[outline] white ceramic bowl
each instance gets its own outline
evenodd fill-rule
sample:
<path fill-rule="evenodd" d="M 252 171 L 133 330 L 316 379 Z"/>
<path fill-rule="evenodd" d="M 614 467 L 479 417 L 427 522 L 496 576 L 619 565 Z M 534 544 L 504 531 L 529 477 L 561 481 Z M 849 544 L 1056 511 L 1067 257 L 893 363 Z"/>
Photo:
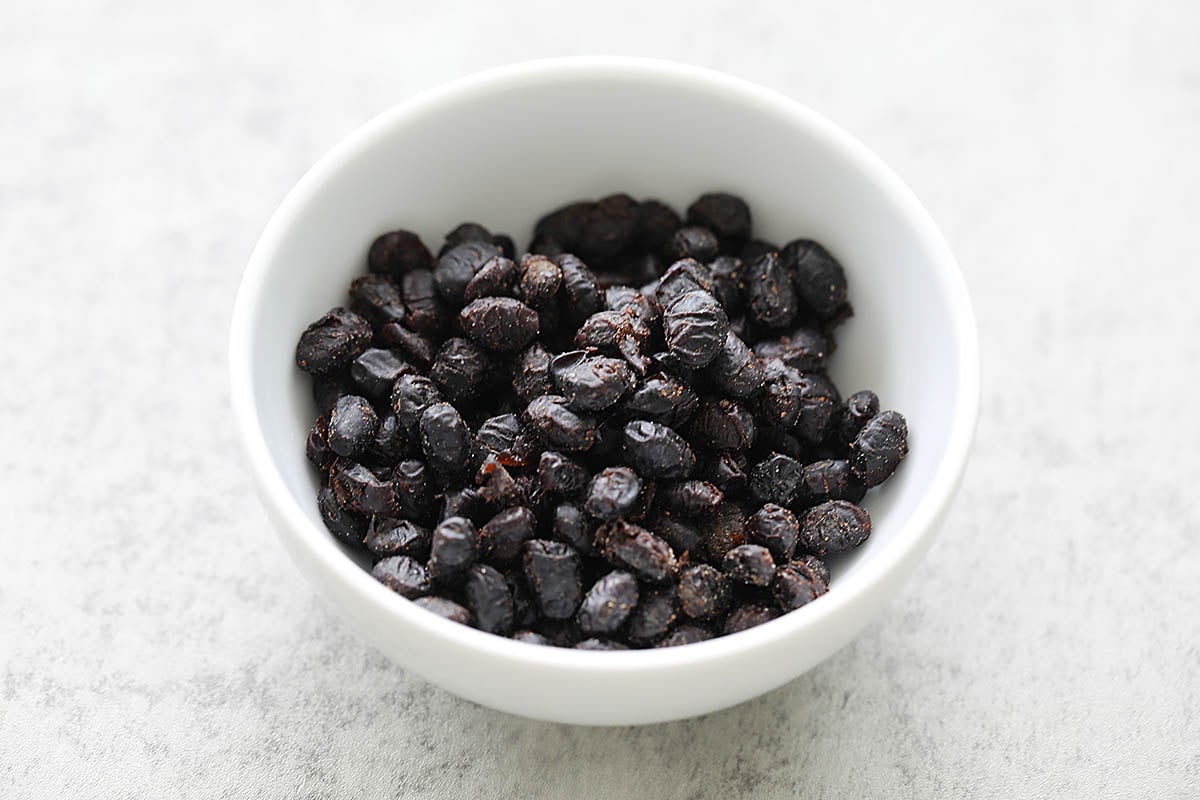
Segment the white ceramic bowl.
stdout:
<path fill-rule="evenodd" d="M 641 59 L 590 58 L 542 61 L 488 71 L 418 95 L 365 124 L 318 162 L 288 195 L 261 235 L 247 268 L 234 308 L 230 348 L 233 409 L 259 495 L 288 552 L 313 585 L 366 639 L 403 667 L 463 697 L 507 712 L 583 725 L 648 723 L 702 714 L 746 700 L 793 679 L 844 646 L 894 595 L 929 546 L 961 479 L 976 423 L 979 381 L 977 338 L 969 299 L 951 251 L 919 201 L 880 160 L 842 130 L 791 99 L 737 79 L 700 69 Z M 413 229 L 434 248 L 458 221 L 474 220 L 526 243 L 537 216 L 566 202 L 618 191 L 666 200 L 681 210 L 704 190 L 737 192 L 751 204 L 756 235 L 779 243 L 802 235 L 822 241 L 847 267 L 855 315 L 840 331 L 831 373 L 844 393 L 870 387 L 909 420 L 912 451 L 894 478 L 865 501 L 874 519 L 874 534 L 855 554 L 834 563 L 831 592 L 796 612 L 745 632 L 686 647 L 630 652 L 586 652 L 523 644 L 452 623 L 422 610 L 377 583 L 325 530 L 316 510 L 317 477 L 304 458 L 304 437 L 315 413 L 307 379 L 293 366 L 294 343 L 307 324 L 344 299 L 347 283 L 364 269 L 366 250 L 375 236 L 394 227 Z"/>

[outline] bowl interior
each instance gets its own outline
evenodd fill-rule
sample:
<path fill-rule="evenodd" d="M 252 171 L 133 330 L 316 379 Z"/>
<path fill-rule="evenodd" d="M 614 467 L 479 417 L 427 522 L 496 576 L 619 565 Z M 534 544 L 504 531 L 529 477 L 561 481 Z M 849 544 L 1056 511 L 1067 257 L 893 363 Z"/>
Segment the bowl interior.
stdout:
<path fill-rule="evenodd" d="M 704 81 L 684 81 L 666 72 L 615 69 L 569 70 L 476 82 L 424 97 L 374 121 L 312 171 L 285 205 L 287 223 L 273 223 L 257 301 L 250 313 L 250 370 L 255 413 L 279 477 L 317 535 L 326 535 L 313 501 L 318 482 L 304 457 L 303 441 L 315 413 L 308 379 L 293 366 L 294 343 L 304 327 L 333 306 L 344 304 L 349 280 L 364 271 L 367 248 L 377 234 L 399 227 L 415 230 L 435 252 L 444 234 L 462 220 L 474 220 L 527 245 L 536 217 L 569 201 L 620 191 L 662 199 L 681 211 L 701 192 L 720 189 L 742 195 L 751 205 L 756 236 L 782 244 L 798 236 L 818 239 L 846 266 L 855 316 L 841 328 L 830 372 L 844 394 L 873 387 L 885 407 L 901 411 L 909 420 L 911 454 L 894 479 L 865 500 L 876 526 L 867 544 L 835 565 L 834 592 L 846 585 L 901 534 L 939 468 L 963 408 L 961 393 L 965 346 L 940 238 L 913 224 L 915 202 L 864 149 L 839 137 L 833 127 L 799 109 L 785 114 L 777 100 Z"/>

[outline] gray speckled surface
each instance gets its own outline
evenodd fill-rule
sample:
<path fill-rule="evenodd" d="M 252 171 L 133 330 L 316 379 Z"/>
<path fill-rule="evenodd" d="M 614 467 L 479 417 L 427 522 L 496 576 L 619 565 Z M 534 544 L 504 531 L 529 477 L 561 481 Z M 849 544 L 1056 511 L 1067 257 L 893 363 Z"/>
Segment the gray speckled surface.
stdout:
<path fill-rule="evenodd" d="M 1013 2 L 989 11 L 958 2 L 765 4 L 751 17 L 732 2 L 613 3 L 587 17 L 561 3 L 343 3 L 289 11 L 285 3 L 15 2 L 0 7 L 0 526 L 0 797 L 878 797 L 1195 797 L 1200 791 L 1200 518 L 1194 486 L 1200 418 L 1191 406 L 1200 370 L 1200 48 L 1200 6 L 1193 2 Z M 717 67 L 789 92 L 840 122 L 888 160 L 925 201 L 955 247 L 977 305 L 985 368 L 984 411 L 973 462 L 944 534 L 906 591 L 856 642 L 810 674 L 763 698 L 707 718 L 638 729 L 580 729 L 524 721 L 463 703 L 401 672 L 354 638 L 311 593 L 277 545 L 243 472 L 227 409 L 224 336 L 242 266 L 266 218 L 302 171 L 359 122 L 419 89 L 475 69 L 529 57 L 583 52 L 655 54 Z"/>

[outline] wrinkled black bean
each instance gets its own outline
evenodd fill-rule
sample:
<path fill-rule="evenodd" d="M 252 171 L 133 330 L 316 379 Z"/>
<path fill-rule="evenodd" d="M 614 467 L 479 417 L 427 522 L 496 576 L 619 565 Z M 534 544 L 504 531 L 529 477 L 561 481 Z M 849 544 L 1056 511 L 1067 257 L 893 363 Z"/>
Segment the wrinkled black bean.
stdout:
<path fill-rule="evenodd" d="M 517 396 L 526 403 L 541 395 L 554 394 L 554 385 L 548 369 L 552 356 L 541 343 L 534 343 L 520 354 L 513 365 L 512 382 L 513 389 Z"/>
<path fill-rule="evenodd" d="M 600 528 L 596 533 L 596 544 L 602 556 L 616 566 L 630 569 L 639 579 L 652 583 L 664 583 L 674 575 L 676 568 L 676 559 L 669 545 L 662 539 L 641 527 L 623 520 L 617 520 Z"/>
<path fill-rule="evenodd" d="M 584 262 L 572 255 L 564 253 L 554 258 L 562 273 L 561 295 L 564 302 L 564 310 L 569 318 L 577 324 L 603 307 L 603 298 L 594 275 Z"/>
<path fill-rule="evenodd" d="M 581 257 L 588 262 L 596 261 L 602 263 L 612 259 L 631 243 L 638 225 L 638 203 L 626 194 L 616 194 L 601 199 L 589 207 L 579 232 L 578 251 Z"/>
<path fill-rule="evenodd" d="M 339 504 L 332 488 L 327 486 L 321 488 L 318 494 L 318 507 L 322 520 L 329 531 L 339 540 L 350 545 L 361 546 L 368 526 L 368 521 L 365 517 L 343 509 Z"/>
<path fill-rule="evenodd" d="M 807 572 L 798 568 L 793 564 L 785 564 L 777 569 L 771 585 L 772 593 L 778 605 L 784 612 L 788 612 L 807 604 L 823 593 L 823 587 L 819 582 L 815 582 Z"/>
<path fill-rule="evenodd" d="M 582 632 L 588 635 L 603 635 L 615 633 L 624 623 L 638 602 L 639 596 L 637 581 L 631 573 L 622 571 L 612 571 L 595 583 L 586 593 L 576 614 L 577 621 Z"/>
<path fill-rule="evenodd" d="M 636 508 L 642 485 L 636 473 L 627 467 L 610 467 L 596 474 L 590 482 L 583 509 L 593 516 L 604 521 L 611 521 L 628 514 Z"/>
<path fill-rule="evenodd" d="M 452 247 L 439 257 L 433 272 L 434 281 L 440 297 L 454 308 L 463 306 L 467 286 L 484 264 L 494 257 L 501 254 L 499 249 L 489 241 L 468 241 Z"/>
<path fill-rule="evenodd" d="M 739 506 L 731 502 L 725 502 L 700 517 L 699 526 L 705 554 L 712 563 L 721 564 L 726 553 L 732 548 L 746 543 L 747 539 L 745 528 L 746 515 Z"/>
<path fill-rule="evenodd" d="M 464 307 L 460 313 L 459 320 L 463 329 L 471 339 L 489 349 L 504 352 L 520 350 L 532 341 L 539 331 L 539 318 L 536 311 L 520 301 L 509 297 L 485 297 L 476 300 Z"/>
<path fill-rule="evenodd" d="M 749 478 L 749 487 L 752 495 L 759 503 L 773 503 L 783 506 L 791 504 L 799 487 L 803 471 L 803 465 L 794 458 L 780 453 L 773 453 L 753 466 Z"/>
<path fill-rule="evenodd" d="M 355 279 L 351 284 L 349 292 L 351 299 L 351 309 L 365 318 L 378 327 L 390 323 L 402 323 L 407 315 L 399 287 L 388 275 L 370 274 Z"/>
<path fill-rule="evenodd" d="M 627 634 L 631 643 L 641 646 L 648 646 L 661 639 L 668 633 L 679 618 L 678 600 L 676 587 L 672 584 L 641 591 L 637 604 L 629 619 Z"/>
<path fill-rule="evenodd" d="M 654 297 L 662 309 L 668 308 L 675 300 L 692 291 L 703 291 L 711 294 L 714 289 L 713 278 L 708 268 L 695 259 L 687 258 L 674 262 L 657 283 L 654 289 Z"/>
<path fill-rule="evenodd" d="M 399 519 L 377 514 L 371 520 L 364 541 L 367 548 L 379 558 L 402 555 L 421 560 L 428 558 L 432 534 L 430 530 L 407 519 Z"/>
<path fill-rule="evenodd" d="M 514 618 L 513 601 L 505 577 L 495 568 L 481 564 L 474 564 L 467 571 L 464 586 L 464 593 L 474 626 L 481 630 L 491 633 L 506 635 L 512 630 Z"/>
<path fill-rule="evenodd" d="M 439 258 L 455 247 L 470 242 L 491 242 L 493 238 L 489 230 L 479 223 L 467 221 L 460 224 L 445 235 L 443 244 L 438 253 Z"/>
<path fill-rule="evenodd" d="M 682 226 L 683 220 L 671 207 L 657 200 L 645 200 L 638 205 L 635 233 L 635 244 L 641 251 L 658 251 L 663 249 L 676 229 Z"/>
<path fill-rule="evenodd" d="M 383 342 L 398 349 L 405 358 L 422 367 L 427 367 L 432 361 L 436 353 L 435 344 L 427 337 L 417 333 L 399 324 L 390 323 L 383 326 L 380 332 L 380 337 Z"/>
<path fill-rule="evenodd" d="M 600 356 L 588 356 L 584 350 L 561 353 L 550 362 L 550 373 L 560 394 L 566 398 L 572 409 L 579 411 L 594 411 L 606 409 L 613 405 L 634 386 L 635 380 L 630 367 L 622 360 Z"/>
<path fill-rule="evenodd" d="M 426 594 L 432 589 L 432 582 L 425 566 L 415 559 L 403 554 L 384 558 L 375 564 L 371 571 L 372 576 L 397 594 L 410 599 L 414 599 Z"/>
<path fill-rule="evenodd" d="M 300 337 L 295 353 L 295 362 L 303 370 L 313 375 L 327 374 L 346 366 L 369 346 L 372 336 L 370 323 L 359 315 L 341 308 L 335 308 L 307 328 Z"/>
<path fill-rule="evenodd" d="M 742 261 L 734 256 L 720 256 L 708 265 L 712 280 L 712 292 L 730 316 L 742 311 L 744 305 L 741 284 Z"/>
<path fill-rule="evenodd" d="M 552 534 L 553 539 L 567 543 L 583 554 L 592 554 L 593 547 L 594 524 L 580 506 L 569 503 L 562 503 L 555 508 L 552 524 Z"/>
<path fill-rule="evenodd" d="M 515 262 L 510 258 L 497 254 L 484 263 L 464 287 L 464 302 L 469 303 L 484 297 L 499 296 L 512 296 L 516 283 L 518 271 Z"/>
<path fill-rule="evenodd" d="M 647 328 L 656 324 L 661 318 L 662 309 L 654 298 L 643 294 L 630 286 L 615 286 L 605 291 L 605 302 L 608 310 L 616 312 L 632 312 Z"/>
<path fill-rule="evenodd" d="M 693 520 L 689 520 L 681 515 L 668 512 L 660 512 L 645 523 L 646 528 L 667 542 L 673 551 L 682 558 L 684 553 L 699 552 L 702 544 L 700 531 Z"/>
<path fill-rule="evenodd" d="M 689 419 L 698 405 L 698 398 L 693 390 L 679 380 L 667 374 L 660 374 L 648 377 L 633 390 L 624 401 L 623 406 L 630 413 L 670 426 L 681 425 Z"/>
<path fill-rule="evenodd" d="M 727 617 L 722 629 L 722 633 L 726 635 L 743 631 L 762 624 L 778 617 L 780 612 L 776 609 L 763 605 L 752 604 L 742 606 L 732 611 Z"/>
<path fill-rule="evenodd" d="M 777 253 L 768 252 L 745 264 L 742 273 L 742 281 L 749 315 L 762 326 L 769 329 L 786 328 L 794 319 L 797 311 L 797 299 L 792 283 Z"/>
<path fill-rule="evenodd" d="M 420 521 L 429 518 L 432 514 L 429 508 L 430 496 L 426 466 L 422 461 L 410 459 L 399 462 L 392 472 L 392 481 L 393 495 L 400 515 L 407 519 Z"/>
<path fill-rule="evenodd" d="M 701 642 L 713 638 L 712 632 L 703 626 L 694 624 L 683 624 L 676 628 L 654 646 L 659 648 L 679 646 Z"/>
<path fill-rule="evenodd" d="M 727 193 L 707 193 L 698 198 L 687 210 L 687 220 L 689 224 L 702 226 L 712 231 L 720 238 L 723 251 L 732 252 L 746 241 L 751 233 L 751 216 L 749 207 L 740 197 Z"/>
<path fill-rule="evenodd" d="M 684 480 L 667 485 L 658 492 L 657 499 L 660 505 L 669 511 L 691 517 L 698 517 L 720 505 L 724 499 L 723 492 L 713 484 L 702 480 Z"/>
<path fill-rule="evenodd" d="M 730 604 L 732 595 L 729 578 L 718 570 L 706 563 L 687 567 L 680 571 L 678 587 L 678 599 L 682 612 L 689 617 L 702 620 L 714 619 L 724 613 Z"/>
<path fill-rule="evenodd" d="M 715 358 L 705 370 L 705 374 L 730 397 L 744 398 L 758 391 L 764 384 L 766 376 L 764 368 L 760 360 L 739 337 L 730 331 L 726 336 Z"/>
<path fill-rule="evenodd" d="M 470 520 L 463 517 L 450 517 L 442 520 L 432 532 L 431 543 L 431 550 L 428 566 L 429 574 L 436 579 L 450 577 L 462 573 L 475 561 L 477 549 L 477 533 L 474 525 Z"/>
<path fill-rule="evenodd" d="M 748 462 L 744 454 L 732 452 L 715 453 L 700 465 L 696 476 L 713 484 L 726 495 L 739 494 L 743 491 L 747 483 Z"/>
<path fill-rule="evenodd" d="M 568 407 L 568 401 L 564 396 L 544 395 L 535 398 L 529 403 L 523 414 L 523 420 L 550 446 L 569 451 L 577 451 L 586 450 L 591 447 L 596 437 L 595 420 L 589 416 L 576 413 Z"/>
<path fill-rule="evenodd" d="M 426 335 L 437 335 L 446 325 L 449 319 L 448 313 L 438 294 L 433 272 L 429 269 L 414 269 L 404 274 L 401 283 L 401 291 L 407 311 L 406 325 L 415 332 Z"/>
<path fill-rule="evenodd" d="M 552 240 L 568 250 L 574 248 L 577 244 L 592 204 L 588 201 L 581 201 L 564 206 L 544 216 L 536 223 L 534 231 L 535 237 L 541 237 Z"/>
<path fill-rule="evenodd" d="M 386 400 L 390 395 L 395 382 L 401 375 L 413 372 L 413 367 L 391 350 L 379 348 L 370 348 L 363 352 L 351 363 L 350 372 L 353 381 L 366 397 L 379 401 Z"/>
<path fill-rule="evenodd" d="M 446 619 L 450 621 L 465 625 L 469 624 L 470 616 L 469 611 L 461 605 L 443 597 L 426 596 L 420 597 L 413 601 L 415 605 Z"/>
<path fill-rule="evenodd" d="M 855 475 L 868 487 L 877 486 L 891 476 L 908 452 L 906 419 L 896 411 L 884 411 L 871 418 L 857 435 L 850 447 L 849 464 Z"/>
<path fill-rule="evenodd" d="M 406 273 L 416 269 L 429 269 L 432 265 L 432 254 L 416 234 L 405 230 L 396 230 L 384 234 L 375 239 L 368 252 L 368 266 L 372 273 L 386 273 L 398 279 Z"/>
<path fill-rule="evenodd" d="M 314 423 L 306 439 L 305 448 L 306 458 L 320 470 L 326 470 L 333 462 L 336 455 L 329 446 L 328 438 L 329 426 L 329 414 L 321 414 Z"/>
<path fill-rule="evenodd" d="M 329 473 L 329 483 L 340 506 L 350 511 L 365 515 L 391 513 L 395 509 L 390 481 L 382 479 L 366 466 L 346 459 L 338 459 L 331 466 Z"/>
<path fill-rule="evenodd" d="M 694 225 L 690 225 L 678 229 L 667 242 L 665 254 L 669 259 L 676 260 L 690 258 L 705 263 L 714 259 L 719 251 L 719 242 L 717 237 L 713 232 L 706 228 Z"/>
<path fill-rule="evenodd" d="M 751 414 L 735 401 L 727 400 L 714 401 L 708 400 L 701 402 L 691 420 L 690 433 L 694 442 L 702 446 L 717 450 L 746 450 L 752 445 L 757 434 L 757 427 Z"/>
<path fill-rule="evenodd" d="M 766 547 L 776 561 L 782 563 L 788 561 L 794 554 L 799 533 L 799 524 L 794 513 L 789 509 L 774 503 L 766 503 L 746 520 L 746 535 L 750 542 Z"/>
<path fill-rule="evenodd" d="M 836 388 L 823 373 L 811 372 L 802 374 L 796 384 L 799 397 L 799 411 L 795 425 L 796 432 L 804 439 L 812 443 L 819 443 L 825 440 L 831 430 L 840 402 Z"/>
<path fill-rule="evenodd" d="M 827 587 L 830 580 L 831 576 L 828 566 L 820 559 L 813 555 L 802 555 L 792 562 L 792 565 L 801 570 L 813 581 Z"/>
<path fill-rule="evenodd" d="M 754 348 L 755 353 L 762 359 L 776 358 L 792 369 L 804 372 L 820 370 L 824 368 L 829 347 L 828 339 L 819 331 L 802 327 L 788 335 L 775 339 L 764 340 L 757 343 Z"/>
<path fill-rule="evenodd" d="M 769 587 L 775 572 L 775 565 L 771 552 L 765 547 L 754 544 L 746 544 L 729 549 L 722 561 L 722 569 L 733 580 L 743 584 L 759 587 Z"/>
<path fill-rule="evenodd" d="M 535 308 L 539 308 L 553 302 L 563 280 L 562 269 L 548 257 L 537 255 L 526 255 L 521 259 L 519 285 L 522 298 L 526 304 Z"/>
<path fill-rule="evenodd" d="M 648 478 L 681 479 L 691 474 L 696 464 L 695 454 L 688 442 L 671 428 L 656 422 L 639 420 L 628 423 L 624 428 L 624 445 L 626 454 L 639 474 Z"/>
<path fill-rule="evenodd" d="M 691 291 L 675 300 L 665 311 L 663 321 L 665 338 L 669 351 L 688 367 L 699 368 L 710 364 L 719 354 L 729 330 L 729 321 L 724 310 L 712 295 L 703 291 Z"/>
<path fill-rule="evenodd" d="M 523 549 L 523 560 L 525 573 L 542 614 L 551 619 L 561 620 L 571 617 L 575 612 L 582 598 L 581 565 L 579 554 L 571 547 L 561 542 L 534 539 L 526 543 Z"/>
<path fill-rule="evenodd" d="M 525 507 L 516 507 L 504 510 L 495 515 L 480 529 L 478 538 L 481 551 L 485 557 L 501 561 L 507 561 L 517 558 L 525 542 L 534 538 L 536 521 L 532 511 Z"/>
<path fill-rule="evenodd" d="M 798 544 L 804 551 L 819 556 L 846 552 L 860 545 L 869 537 L 871 530 L 871 520 L 867 510 L 847 501 L 835 500 L 823 503 L 808 510 L 802 518 Z"/>
<path fill-rule="evenodd" d="M 847 284 L 843 268 L 826 249 L 816 242 L 802 239 L 791 242 L 782 249 L 781 256 L 785 267 L 792 275 L 796 291 L 810 309 L 823 319 L 831 319 L 847 301 Z"/>
<path fill-rule="evenodd" d="M 443 402 L 434 404 L 425 409 L 420 419 L 420 436 L 426 462 L 435 473 L 448 480 L 460 478 L 464 475 L 467 464 L 470 432 L 458 411 L 452 404 Z"/>
<path fill-rule="evenodd" d="M 863 390 L 850 395 L 846 400 L 845 407 L 838 421 L 838 433 L 840 441 L 848 447 L 854 441 L 858 434 L 871 418 L 878 414 L 880 409 L 879 397 L 872 390 Z"/>
<path fill-rule="evenodd" d="M 538 480 L 543 491 L 565 497 L 574 497 L 579 495 L 588 484 L 589 474 L 582 465 L 562 454 L 554 451 L 545 451 L 541 455 L 538 465 Z"/>
<path fill-rule="evenodd" d="M 442 345 L 430 370 L 430 375 L 446 398 L 455 403 L 469 403 L 482 393 L 489 381 L 491 359 L 485 352 L 472 342 L 460 337 L 455 337 L 448 340 Z"/>
<path fill-rule="evenodd" d="M 801 494 L 806 502 L 818 503 L 828 500 L 846 500 L 857 503 L 865 496 L 866 488 L 852 472 L 848 462 L 843 460 L 823 460 L 806 465 L 803 470 L 800 487 Z"/>

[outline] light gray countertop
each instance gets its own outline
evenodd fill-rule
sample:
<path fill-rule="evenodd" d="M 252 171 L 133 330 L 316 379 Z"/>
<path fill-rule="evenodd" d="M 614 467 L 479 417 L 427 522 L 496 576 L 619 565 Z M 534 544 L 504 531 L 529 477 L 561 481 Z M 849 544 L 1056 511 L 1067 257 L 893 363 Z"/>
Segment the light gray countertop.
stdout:
<path fill-rule="evenodd" d="M 15 0 L 0 7 L 0 588 L 0 797 L 652 797 L 657 798 L 1194 797 L 1200 794 L 1200 511 L 1197 500 L 1200 340 L 1200 3 L 1141 2 L 881 3 L 746 4 L 730 2 L 611 3 L 586 16 L 565 3 L 183 3 Z M 810 673 L 759 700 L 700 719 L 636 729 L 585 729 L 530 722 L 470 705 L 405 674 L 358 640 L 311 592 L 279 547 L 248 484 L 229 415 L 224 346 L 232 301 L 246 258 L 268 216 L 302 171 L 360 122 L 420 89 L 479 68 L 532 57 L 592 52 L 658 55 L 719 68 L 790 93 L 848 128 L 889 162 L 927 204 L 958 254 L 977 308 L 984 367 L 983 414 L 972 464 L 943 534 L 901 597 L 850 646 Z"/>

